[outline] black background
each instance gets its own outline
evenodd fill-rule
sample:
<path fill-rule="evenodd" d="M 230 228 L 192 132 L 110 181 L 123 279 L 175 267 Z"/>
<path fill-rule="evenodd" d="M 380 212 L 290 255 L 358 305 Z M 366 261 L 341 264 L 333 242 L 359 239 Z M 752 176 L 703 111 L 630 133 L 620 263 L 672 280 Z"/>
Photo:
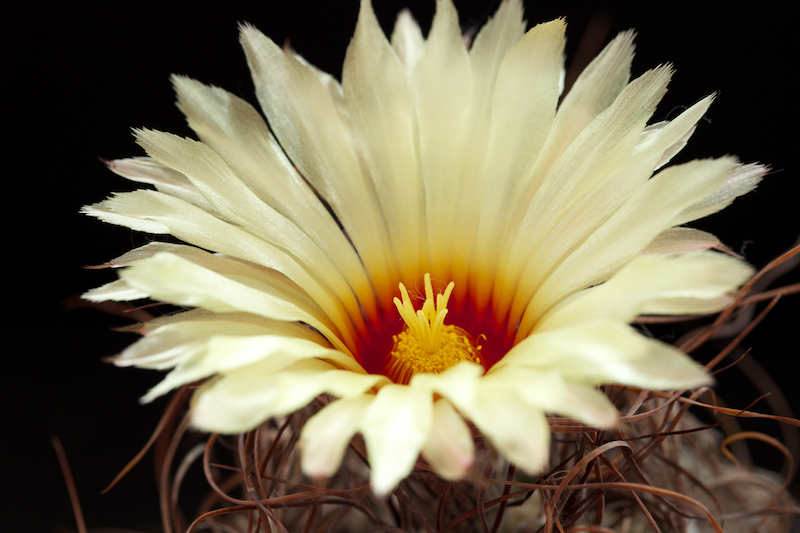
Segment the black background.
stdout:
<path fill-rule="evenodd" d="M 62 300 L 113 279 L 113 272 L 82 270 L 83 265 L 99 264 L 147 241 L 147 236 L 78 215 L 79 207 L 136 187 L 106 170 L 97 159 L 141 155 L 130 134 L 131 127 L 148 127 L 190 136 L 190 132 L 174 103 L 168 75 L 177 72 L 227 89 L 255 103 L 253 88 L 237 38 L 237 22 L 249 21 L 278 43 L 288 39 L 310 62 L 337 76 L 357 17 L 357 0 L 342 2 L 281 2 L 228 0 L 220 3 L 129 1 L 106 3 L 17 4 L 4 18 L 4 170 L 6 287 L 4 364 L 3 445 L 4 531 L 51 531 L 58 524 L 75 528 L 69 502 L 49 439 L 58 434 L 69 456 L 89 527 L 143 527 L 158 520 L 156 489 L 149 457 L 107 496 L 97 494 L 148 438 L 165 403 L 140 406 L 136 399 L 160 378 L 156 373 L 133 369 L 118 369 L 99 360 L 127 346 L 135 337 L 109 330 L 128 321 L 86 308 L 63 312 Z M 759 268 L 790 246 L 798 235 L 797 92 L 797 31 L 787 8 L 771 2 L 628 3 L 623 2 L 526 2 L 528 24 L 566 15 L 568 23 L 567 65 L 593 16 L 610 22 L 607 40 L 617 32 L 634 27 L 638 32 L 634 76 L 664 61 L 674 63 L 678 71 L 653 120 L 661 120 L 716 90 L 720 95 L 678 161 L 733 153 L 745 161 L 768 162 L 775 170 L 754 193 L 695 226 L 711 231 Z M 745 344 L 787 393 L 791 405 L 799 407 L 796 336 L 797 296 L 784 299 Z M 399 10 L 408 4 L 426 33 L 434 10 L 434 0 L 407 2 L 375 0 L 379 20 L 388 33 Z M 730 403 L 744 406 L 759 395 L 735 369 L 720 376 L 720 390 Z M 463 27 L 482 23 L 496 8 L 495 1 L 456 2 Z M 795 272 L 778 283 L 800 282 Z M 767 467 L 779 464 L 767 456 Z"/>

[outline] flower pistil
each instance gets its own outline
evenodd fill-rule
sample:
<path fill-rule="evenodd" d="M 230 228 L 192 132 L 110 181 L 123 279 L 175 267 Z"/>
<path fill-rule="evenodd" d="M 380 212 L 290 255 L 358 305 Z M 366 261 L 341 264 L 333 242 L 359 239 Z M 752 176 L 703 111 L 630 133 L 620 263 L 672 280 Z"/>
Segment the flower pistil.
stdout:
<path fill-rule="evenodd" d="M 407 384 L 413 375 L 420 373 L 430 373 L 437 374 L 463 361 L 482 363 L 479 355 L 481 348 L 469 333 L 463 329 L 453 325 L 445 325 L 444 320 L 447 314 L 447 304 L 454 287 L 454 281 L 448 284 L 443 294 L 436 295 L 435 304 L 430 274 L 426 273 L 424 277 L 426 297 L 421 309 L 415 311 L 407 290 L 402 282 L 399 285 L 402 301 L 395 296 L 394 302 L 405 324 L 403 331 L 393 337 L 394 344 L 388 357 L 384 373 L 395 383 Z"/>

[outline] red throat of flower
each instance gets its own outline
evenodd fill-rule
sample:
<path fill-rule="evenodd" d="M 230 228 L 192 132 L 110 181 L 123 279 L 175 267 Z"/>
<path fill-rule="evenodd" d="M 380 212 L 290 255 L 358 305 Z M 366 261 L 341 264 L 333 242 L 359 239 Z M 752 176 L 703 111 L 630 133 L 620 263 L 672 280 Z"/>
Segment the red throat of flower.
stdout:
<path fill-rule="evenodd" d="M 382 373 L 396 383 L 407 384 L 416 373 L 439 373 L 463 361 L 469 361 L 483 365 L 487 369 L 500 360 L 513 344 L 513 335 L 508 335 L 505 320 L 498 320 L 491 311 L 491 304 L 480 314 L 469 295 L 462 304 L 455 304 L 449 300 L 455 284 L 451 281 L 442 293 L 434 295 L 430 274 L 424 274 L 425 294 L 421 307 L 416 309 L 404 284 L 399 284 L 401 298 L 394 297 L 394 309 L 384 311 L 378 320 L 368 323 L 368 335 L 359 339 L 358 350 L 359 361 L 368 373 Z"/>

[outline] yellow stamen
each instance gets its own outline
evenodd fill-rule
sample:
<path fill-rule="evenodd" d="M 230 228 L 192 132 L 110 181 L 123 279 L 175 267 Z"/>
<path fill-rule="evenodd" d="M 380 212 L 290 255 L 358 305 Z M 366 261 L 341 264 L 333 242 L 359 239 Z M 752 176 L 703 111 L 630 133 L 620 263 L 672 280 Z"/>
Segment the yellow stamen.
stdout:
<path fill-rule="evenodd" d="M 447 286 L 444 293 L 436 295 L 435 304 L 430 274 L 424 274 L 426 300 L 420 310 L 415 310 L 405 286 L 400 282 L 399 287 L 403 301 L 395 297 L 394 302 L 406 326 L 400 334 L 393 336 L 394 344 L 386 366 L 386 375 L 396 383 L 407 384 L 413 375 L 419 373 L 439 373 L 462 361 L 480 362 L 479 352 L 480 348 L 466 331 L 453 325 L 444 325 L 448 301 L 455 284 L 451 281 Z"/>

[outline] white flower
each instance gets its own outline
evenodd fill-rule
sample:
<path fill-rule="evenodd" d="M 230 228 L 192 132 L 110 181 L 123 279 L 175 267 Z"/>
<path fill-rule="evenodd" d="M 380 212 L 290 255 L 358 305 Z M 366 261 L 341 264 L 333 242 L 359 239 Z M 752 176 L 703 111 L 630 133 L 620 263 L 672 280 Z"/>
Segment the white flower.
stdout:
<path fill-rule="evenodd" d="M 753 271 L 740 261 L 709 249 L 720 243 L 711 235 L 681 225 L 721 209 L 754 186 L 766 169 L 727 157 L 662 168 L 683 146 L 714 97 L 705 97 L 671 121 L 648 124 L 673 72 L 662 65 L 629 83 L 633 34 L 619 34 L 586 69 L 560 104 L 565 23 L 560 19 L 525 31 L 519 0 L 505 1 L 467 49 L 451 0 L 440 0 L 428 39 L 406 11 L 399 15 L 390 43 L 381 32 L 368 0 L 363 1 L 340 84 L 246 25 L 240 35 L 269 127 L 255 109 L 229 92 L 183 77 L 173 77 L 179 105 L 201 142 L 154 131 L 137 131 L 137 138 L 150 157 L 115 161 L 110 166 L 118 174 L 156 187 L 118 195 L 84 210 L 100 219 L 150 233 L 171 234 L 189 245 L 151 243 L 108 264 L 122 268 L 119 280 L 87 293 L 89 300 L 133 300 L 146 297 L 195 309 L 144 324 L 145 337 L 119 355 L 117 365 L 173 370 L 143 398 L 148 401 L 181 385 L 209 378 L 194 394 L 192 421 L 197 428 L 218 432 L 246 432 L 270 417 L 294 412 L 324 392 L 339 398 L 308 420 L 301 437 L 303 471 L 312 477 L 334 474 L 353 435 L 361 431 L 367 444 L 374 492 L 386 495 L 411 471 L 420 454 L 445 479 L 461 478 L 475 459 L 468 419 L 512 462 L 531 474 L 546 466 L 550 437 L 545 412 L 565 416 L 595 427 L 613 427 L 619 413 L 595 385 L 613 383 L 660 389 L 694 388 L 712 382 L 704 370 L 675 348 L 643 336 L 627 325 L 641 314 L 703 314 L 721 309 Z"/>

